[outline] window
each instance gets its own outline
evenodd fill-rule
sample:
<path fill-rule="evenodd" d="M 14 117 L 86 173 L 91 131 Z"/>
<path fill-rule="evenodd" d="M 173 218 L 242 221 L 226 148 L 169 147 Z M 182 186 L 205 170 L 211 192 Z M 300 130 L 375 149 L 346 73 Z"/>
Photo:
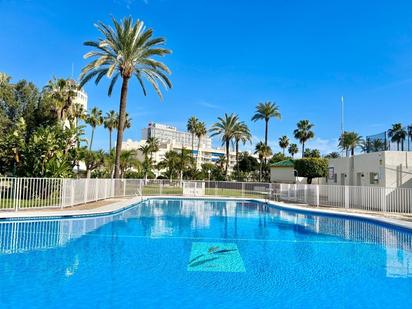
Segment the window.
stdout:
<path fill-rule="evenodd" d="M 379 177 L 378 173 L 372 172 L 370 174 L 370 184 L 378 184 L 379 182 Z"/>

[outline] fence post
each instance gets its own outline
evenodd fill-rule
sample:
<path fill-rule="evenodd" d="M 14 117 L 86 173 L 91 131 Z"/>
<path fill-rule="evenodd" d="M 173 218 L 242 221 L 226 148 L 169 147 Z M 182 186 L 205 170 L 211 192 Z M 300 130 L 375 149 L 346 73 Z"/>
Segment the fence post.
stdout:
<path fill-rule="evenodd" d="M 61 190 L 60 194 L 61 198 L 60 201 L 61 199 L 61 207 L 59 208 L 63 209 L 64 207 L 65 200 L 66 186 L 66 181 L 67 180 L 63 179 L 61 181 L 60 191 Z"/>
<path fill-rule="evenodd" d="M 307 204 L 308 204 L 307 197 L 307 189 L 308 185 L 306 183 L 304 186 L 304 203 Z"/>
<path fill-rule="evenodd" d="M 15 178 L 13 182 L 14 192 L 14 207 L 16 212 L 17 212 L 19 207 L 18 203 L 19 197 L 19 188 L 20 178 Z"/>
<path fill-rule="evenodd" d="M 126 195 L 126 179 L 123 179 L 123 197 L 127 196 Z"/>
<path fill-rule="evenodd" d="M 317 185 L 319 184 L 315 185 L 315 203 L 318 208 L 319 206 L 319 185 Z"/>
<path fill-rule="evenodd" d="M 88 203 L 87 202 L 88 194 L 88 178 L 85 179 L 84 194 L 84 204 Z"/>
<path fill-rule="evenodd" d="M 99 182 L 97 178 L 95 180 L 95 201 L 99 200 L 98 199 L 98 182 Z"/>
<path fill-rule="evenodd" d="M 241 187 L 241 193 L 242 199 L 245 195 L 245 186 L 244 182 L 242 182 Z"/>
<path fill-rule="evenodd" d="M 164 181 L 160 180 L 159 189 L 159 195 L 162 195 L 163 189 L 163 182 Z"/>
<path fill-rule="evenodd" d="M 74 185 L 74 180 L 71 180 L 71 205 L 69 205 L 73 207 L 74 205 L 74 192 L 75 194 Z"/>
<path fill-rule="evenodd" d="M 345 185 L 344 188 L 344 201 L 345 209 L 349 209 L 349 187 Z"/>

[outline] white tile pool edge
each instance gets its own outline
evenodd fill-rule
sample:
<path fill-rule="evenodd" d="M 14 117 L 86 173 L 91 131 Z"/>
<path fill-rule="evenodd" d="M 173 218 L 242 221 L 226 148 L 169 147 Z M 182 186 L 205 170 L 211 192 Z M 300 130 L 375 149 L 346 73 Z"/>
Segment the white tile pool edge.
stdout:
<path fill-rule="evenodd" d="M 150 196 L 136 197 L 102 206 L 98 208 L 81 210 L 76 209 L 52 210 L 45 212 L 39 212 L 38 210 L 19 212 L 6 212 L 0 213 L 0 221 L 3 219 L 21 219 L 42 218 L 46 219 L 52 217 L 90 216 L 97 215 L 107 215 L 114 212 L 118 212 L 130 207 L 132 205 L 145 200 L 152 199 L 191 199 L 214 200 L 222 200 L 255 201 L 278 207 L 283 209 L 302 212 L 327 215 L 334 215 L 343 217 L 363 219 L 379 223 L 387 224 L 407 229 L 412 231 L 412 222 L 396 219 L 377 216 L 369 214 L 359 213 L 350 213 L 329 209 L 311 208 L 300 206 L 296 204 L 287 204 L 282 202 L 270 201 L 264 199 L 252 198 L 218 197 L 207 197 L 171 196 Z"/>

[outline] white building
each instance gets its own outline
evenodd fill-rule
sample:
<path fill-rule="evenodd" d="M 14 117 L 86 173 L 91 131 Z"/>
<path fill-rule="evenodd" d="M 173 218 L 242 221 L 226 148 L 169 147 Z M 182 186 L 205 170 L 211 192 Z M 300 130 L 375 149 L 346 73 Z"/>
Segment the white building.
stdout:
<path fill-rule="evenodd" d="M 122 149 L 127 150 L 138 150 L 139 147 L 145 144 L 147 139 L 151 137 L 157 138 L 160 142 L 159 151 L 153 154 L 153 158 L 154 164 L 156 164 L 163 160 L 167 152 L 172 150 L 178 152 L 183 148 L 191 150 L 192 144 L 192 137 L 190 133 L 178 131 L 175 127 L 162 124 L 152 123 L 151 122 L 147 128 L 142 129 L 142 140 L 136 141 L 129 139 L 122 144 Z M 221 158 L 225 156 L 225 150 L 221 148 L 213 148 L 211 138 L 207 136 L 203 138 L 201 138 L 199 152 L 197 150 L 197 138 L 195 138 L 194 149 L 193 151 L 194 157 L 197 162 L 197 168 L 200 169 L 203 163 L 216 163 Z M 235 152 L 231 151 L 229 157 L 229 173 L 232 172 L 236 162 Z M 138 151 L 138 159 L 142 161 L 144 157 L 142 153 Z"/>
<path fill-rule="evenodd" d="M 178 131 L 176 127 L 168 125 L 156 123 L 149 123 L 147 128 L 142 128 L 142 139 L 146 140 L 149 138 L 157 138 L 160 142 L 167 143 L 171 143 L 180 148 L 184 147 L 190 149 L 191 149 L 192 145 L 192 134 L 188 132 Z M 211 149 L 212 145 L 211 138 L 207 136 L 200 139 L 200 148 L 205 149 Z M 196 136 L 193 141 L 194 148 L 196 149 L 199 141 Z"/>
<path fill-rule="evenodd" d="M 367 153 L 353 156 L 334 159 L 329 159 L 329 170 L 327 182 L 329 184 L 343 185 L 366 186 L 393 187 L 403 187 L 412 188 L 412 152 L 400 151 L 383 151 L 381 152 Z"/>

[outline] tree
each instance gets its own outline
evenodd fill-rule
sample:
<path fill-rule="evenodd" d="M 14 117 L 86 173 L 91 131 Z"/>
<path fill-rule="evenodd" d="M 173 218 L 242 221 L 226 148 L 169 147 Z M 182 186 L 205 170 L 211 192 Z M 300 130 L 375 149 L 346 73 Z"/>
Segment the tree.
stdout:
<path fill-rule="evenodd" d="M 255 154 L 257 154 L 259 158 L 260 164 L 259 181 L 263 180 L 262 179 L 263 171 L 263 166 L 265 161 L 266 163 L 266 159 L 272 155 L 272 152 L 270 147 L 261 142 L 260 142 L 256 145 L 255 150 Z"/>
<path fill-rule="evenodd" d="M 260 171 L 260 164 L 256 158 L 250 155 L 246 152 L 240 154 L 239 163 L 238 161 L 236 171 L 237 169 L 238 173 L 242 173 L 246 175 L 246 179 L 247 179 L 251 178 L 251 174 L 256 172 L 255 171 Z"/>
<path fill-rule="evenodd" d="M 302 120 L 297 123 L 297 129 L 294 130 L 294 137 L 299 140 L 299 141 L 302 145 L 302 157 L 304 157 L 305 143 L 309 140 L 313 138 L 314 138 L 314 133 L 312 129 L 314 125 L 308 120 Z"/>
<path fill-rule="evenodd" d="M 195 127 L 195 134 L 198 140 L 197 150 L 196 163 L 196 170 L 200 157 L 200 148 L 201 140 L 207 133 L 206 124 L 203 122 L 198 122 Z M 193 151 L 192 149 L 192 153 L 193 155 Z"/>
<path fill-rule="evenodd" d="M 285 150 L 289 145 L 289 138 L 287 136 L 283 136 L 279 138 L 279 145 L 282 149 L 283 151 L 283 155 L 285 155 Z"/>
<path fill-rule="evenodd" d="M 143 164 L 143 169 L 145 182 L 147 181 L 147 177 L 149 172 L 151 171 L 152 165 L 152 161 L 148 154 L 150 154 L 152 150 L 151 146 L 147 143 L 145 144 L 140 146 L 138 150 L 141 151 L 144 157 Z"/>
<path fill-rule="evenodd" d="M 102 125 L 103 122 L 102 111 L 96 107 L 93 107 L 90 113 L 87 117 L 86 122 L 87 123 L 91 126 L 92 130 L 91 135 L 89 146 L 89 150 L 91 150 L 92 146 L 95 128 Z"/>
<path fill-rule="evenodd" d="M 186 127 L 188 132 L 191 134 L 191 144 L 192 156 L 195 156 L 193 155 L 194 151 L 194 141 L 196 134 L 196 128 L 198 124 L 199 120 L 194 116 L 193 116 L 188 119 Z"/>
<path fill-rule="evenodd" d="M 159 83 L 163 85 L 165 89 L 173 87 L 167 75 L 171 73 L 167 66 L 153 57 L 157 56 L 161 57 L 171 53 L 171 51 L 163 47 L 166 41 L 162 37 L 153 38 L 153 30 L 149 28 L 145 29 L 143 21 L 138 20 L 134 23 L 131 17 L 128 17 L 119 22 L 113 18 L 114 28 L 99 22 L 96 26 L 103 37 L 95 41 L 88 41 L 83 44 L 93 48 L 93 50 L 84 55 L 84 59 L 94 58 L 91 62 L 83 68 L 81 75 L 81 87 L 94 78 L 97 85 L 105 75 L 111 80 L 108 90 L 108 95 L 111 96 L 114 87 L 120 76 L 122 80 L 119 109 L 119 117 L 120 117 L 117 135 L 114 178 L 118 178 L 120 173 L 120 159 L 125 123 L 128 88 L 130 79 L 134 76 L 138 81 L 142 89 L 144 95 L 146 95 L 146 89 L 144 80 L 150 83 L 162 100 L 162 93 L 159 86 Z"/>
<path fill-rule="evenodd" d="M 320 158 L 321 156 L 320 151 L 318 149 L 314 149 L 306 148 L 304 153 L 304 157 L 313 158 Z"/>
<path fill-rule="evenodd" d="M 241 141 L 244 145 L 247 141 L 248 142 L 252 143 L 252 136 L 248 127 L 244 122 L 238 122 L 236 126 L 234 131 L 233 136 L 235 143 L 236 163 L 237 167 L 240 167 L 238 166 L 239 160 L 239 144 Z M 236 170 L 239 172 L 239 169 Z"/>
<path fill-rule="evenodd" d="M 142 166 L 141 162 L 137 160 L 136 154 L 136 150 L 123 150 L 121 154 L 120 166 L 121 168 L 121 178 L 123 178 L 125 174 L 126 171 L 132 168 L 137 169 L 141 168 Z"/>
<path fill-rule="evenodd" d="M 103 122 L 104 128 L 108 129 L 109 133 L 109 152 L 111 151 L 112 147 L 112 131 L 117 128 L 118 122 L 118 115 L 114 110 L 110 110 L 112 111 L 107 112 L 105 118 L 104 116 Z"/>
<path fill-rule="evenodd" d="M 410 142 L 412 139 L 412 124 L 410 125 L 408 125 L 407 130 L 408 146 L 408 151 L 411 151 Z"/>
<path fill-rule="evenodd" d="M 50 97 L 53 101 L 54 105 L 53 106 L 58 121 L 64 121 L 70 116 L 66 114 L 69 113 L 72 107 L 73 102 L 77 95 L 77 91 L 79 87 L 74 80 L 68 79 L 58 78 L 54 77 L 44 88 L 45 95 Z"/>
<path fill-rule="evenodd" d="M 327 159 L 333 159 L 341 157 L 339 156 L 341 155 L 337 152 L 332 152 L 328 154 L 323 157 Z"/>
<path fill-rule="evenodd" d="M 357 147 L 362 145 L 362 138 L 358 133 L 345 131 L 346 132 L 343 132 L 339 139 L 339 148 L 340 148 L 346 151 L 346 156 L 348 156 L 350 150 L 351 155 L 354 156 L 354 152 Z"/>
<path fill-rule="evenodd" d="M 252 118 L 252 121 L 264 120 L 265 122 L 265 144 L 267 147 L 268 143 L 268 136 L 269 120 L 272 118 L 280 119 L 281 115 L 279 111 L 279 107 L 273 102 L 268 101 L 264 103 L 260 103 L 256 106 L 256 110 L 255 113 Z"/>
<path fill-rule="evenodd" d="M 166 170 L 165 175 L 170 179 L 168 180 L 173 181 L 173 178 L 176 177 L 177 173 L 179 169 L 179 160 L 180 162 L 179 154 L 175 151 L 171 150 L 171 151 L 166 152 L 164 158 L 158 165 L 160 169 L 164 169 Z"/>
<path fill-rule="evenodd" d="M 274 155 L 270 158 L 269 163 L 270 164 L 276 163 L 282 161 L 289 159 L 289 158 L 285 156 L 282 152 L 278 152 L 274 154 L 272 154 Z"/>
<path fill-rule="evenodd" d="M 150 159 L 153 160 L 153 153 L 155 153 L 159 151 L 160 143 L 158 139 L 154 137 L 149 137 L 146 142 L 146 143 L 149 147 Z"/>
<path fill-rule="evenodd" d="M 86 177 L 89 178 L 91 177 L 91 173 L 95 170 L 100 167 L 104 164 L 104 158 L 105 158 L 103 150 L 96 151 L 92 151 L 84 148 L 82 156 L 85 163 L 86 169 Z"/>
<path fill-rule="evenodd" d="M 307 177 L 307 184 L 311 184 L 313 178 L 323 177 L 327 177 L 328 167 L 328 163 L 327 159 L 323 158 L 303 158 L 294 161 L 294 167 L 297 172 L 299 177 Z"/>
<path fill-rule="evenodd" d="M 229 152 L 230 148 L 230 143 L 234 137 L 239 120 L 238 116 L 235 114 L 229 114 L 225 113 L 224 117 L 218 117 L 218 122 L 214 123 L 209 131 L 212 133 L 211 136 L 220 136 L 222 144 L 225 146 L 226 154 L 225 171 L 225 175 L 228 180 L 228 170 L 230 154 Z"/>
<path fill-rule="evenodd" d="M 400 144 L 402 152 L 404 149 L 404 139 L 405 141 L 407 135 L 407 131 L 403 128 L 401 123 L 396 123 L 394 124 L 393 124 L 391 129 L 388 130 L 388 137 L 391 138 L 391 142 L 396 142 L 397 144 L 397 149 L 399 152 L 400 148 Z"/>
<path fill-rule="evenodd" d="M 132 124 L 132 118 L 130 118 L 128 113 L 126 111 L 125 115 L 124 130 L 131 128 Z M 117 128 L 118 130 L 118 127 Z"/>
<path fill-rule="evenodd" d="M 294 155 L 298 153 L 298 146 L 296 144 L 292 143 L 289 147 L 288 149 L 288 153 L 292 156 L 293 159 L 294 157 Z"/>

